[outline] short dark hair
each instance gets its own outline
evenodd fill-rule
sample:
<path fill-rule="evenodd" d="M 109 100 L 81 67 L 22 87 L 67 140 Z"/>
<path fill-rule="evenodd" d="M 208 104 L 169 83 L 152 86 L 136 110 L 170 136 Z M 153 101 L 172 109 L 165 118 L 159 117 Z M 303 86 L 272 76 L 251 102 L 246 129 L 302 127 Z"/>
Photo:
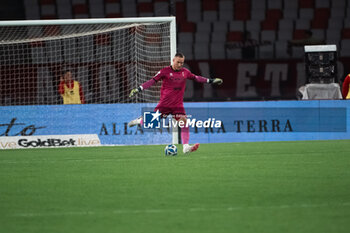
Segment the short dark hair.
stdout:
<path fill-rule="evenodd" d="M 175 57 L 185 58 L 183 57 L 185 57 L 183 53 L 179 52 L 178 51 L 175 55 Z"/>

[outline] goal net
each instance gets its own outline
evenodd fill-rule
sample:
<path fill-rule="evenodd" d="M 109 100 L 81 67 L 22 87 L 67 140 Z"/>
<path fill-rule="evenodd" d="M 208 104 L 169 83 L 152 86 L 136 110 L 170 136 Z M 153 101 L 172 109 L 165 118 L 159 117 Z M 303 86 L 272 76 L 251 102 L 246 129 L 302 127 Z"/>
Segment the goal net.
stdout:
<path fill-rule="evenodd" d="M 174 17 L 156 17 L 151 18 L 98 19 L 66 20 L 16 21 L 0 21 L 0 105 L 49 105 L 62 104 L 63 100 L 59 92 L 60 83 L 65 71 L 71 71 L 73 79 L 80 83 L 84 99 L 86 104 L 145 102 L 157 102 L 159 97 L 159 84 L 144 92 L 132 99 L 128 98 L 131 89 L 135 88 L 152 77 L 163 67 L 169 65 L 175 52 Z"/>

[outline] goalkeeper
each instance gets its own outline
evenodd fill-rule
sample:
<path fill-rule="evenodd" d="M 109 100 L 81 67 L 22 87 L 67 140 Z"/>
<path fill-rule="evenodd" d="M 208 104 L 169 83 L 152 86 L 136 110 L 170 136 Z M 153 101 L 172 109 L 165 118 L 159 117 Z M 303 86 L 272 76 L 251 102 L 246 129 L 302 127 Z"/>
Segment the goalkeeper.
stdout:
<path fill-rule="evenodd" d="M 183 153 L 195 152 L 199 146 L 199 142 L 191 146 L 189 144 L 189 129 L 186 124 L 187 120 L 183 102 L 184 93 L 187 79 L 202 83 L 217 84 L 219 85 L 223 83 L 223 80 L 218 78 L 210 79 L 192 74 L 189 70 L 183 67 L 184 63 L 185 57 L 182 53 L 178 53 L 174 56 L 172 65 L 161 69 L 154 77 L 137 88 L 133 89 L 128 97 L 133 97 L 140 92 L 151 87 L 153 85 L 159 81 L 162 81 L 162 84 L 160 94 L 160 100 L 155 109 L 155 111 L 159 110 L 163 117 L 167 117 L 170 113 L 178 121 L 183 121 L 185 126 L 181 130 L 181 138 L 183 146 Z M 129 127 L 132 127 L 136 125 L 142 125 L 144 120 L 140 117 L 134 120 L 133 120 L 128 123 Z"/>

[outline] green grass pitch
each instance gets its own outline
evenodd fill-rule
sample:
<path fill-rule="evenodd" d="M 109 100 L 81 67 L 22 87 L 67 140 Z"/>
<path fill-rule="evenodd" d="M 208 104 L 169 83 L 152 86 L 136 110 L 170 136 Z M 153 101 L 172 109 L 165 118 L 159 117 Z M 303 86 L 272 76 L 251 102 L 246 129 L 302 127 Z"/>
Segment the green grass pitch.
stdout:
<path fill-rule="evenodd" d="M 7 150 L 0 151 L 0 233 L 7 233 L 130 233 L 170 233 L 175 232 L 198 233 L 244 232 L 258 233 L 302 233 L 336 233 L 349 232 L 350 226 L 350 140 L 345 140 L 333 141 L 265 142 L 249 143 L 202 144 L 197 152 L 187 155 L 180 153 L 174 157 L 164 157 L 164 146 L 137 146 L 49 149 Z"/>

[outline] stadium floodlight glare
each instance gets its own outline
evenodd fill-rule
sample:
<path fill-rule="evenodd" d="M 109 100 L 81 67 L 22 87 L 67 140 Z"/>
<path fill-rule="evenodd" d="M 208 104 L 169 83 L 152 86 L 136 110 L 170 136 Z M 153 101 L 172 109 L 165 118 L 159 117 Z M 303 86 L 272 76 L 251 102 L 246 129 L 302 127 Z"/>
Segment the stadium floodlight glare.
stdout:
<path fill-rule="evenodd" d="M 132 99 L 127 98 L 130 90 L 148 80 L 163 67 L 170 64 L 172 58 L 176 52 L 176 30 L 175 17 L 143 17 L 137 18 L 80 19 L 46 20 L 0 21 L 0 105 L 44 105 L 61 104 L 62 100 L 58 92 L 58 86 L 63 70 L 71 69 L 74 79 L 80 82 L 85 96 L 86 103 L 104 103 L 157 102 L 159 98 L 160 84 Z"/>

